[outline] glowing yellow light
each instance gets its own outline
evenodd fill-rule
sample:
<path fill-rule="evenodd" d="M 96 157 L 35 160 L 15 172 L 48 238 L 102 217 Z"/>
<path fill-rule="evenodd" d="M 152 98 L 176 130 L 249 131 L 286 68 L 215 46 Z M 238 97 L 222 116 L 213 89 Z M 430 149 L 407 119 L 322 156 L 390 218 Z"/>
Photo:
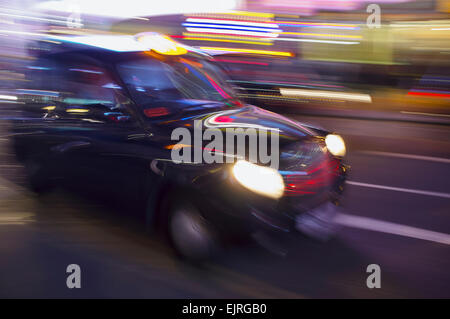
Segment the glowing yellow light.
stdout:
<path fill-rule="evenodd" d="M 188 53 L 188 50 L 180 44 L 173 40 L 169 37 L 156 34 L 145 34 L 144 34 L 136 36 L 138 41 L 146 45 L 148 45 L 149 49 L 154 51 L 160 54 L 167 55 L 182 55 Z"/>
<path fill-rule="evenodd" d="M 244 53 L 255 54 L 266 55 L 283 56 L 290 57 L 294 55 L 290 52 L 273 51 L 265 50 L 259 50 L 245 49 L 231 48 L 211 47 L 201 47 L 199 48 L 203 50 L 220 51 L 231 52 L 240 53 Z"/>
<path fill-rule="evenodd" d="M 345 143 L 341 136 L 334 134 L 330 134 L 326 136 L 325 141 L 327 148 L 330 152 L 332 154 L 336 156 L 345 156 L 346 152 L 346 150 Z"/>
<path fill-rule="evenodd" d="M 48 106 L 41 108 L 44 110 L 51 111 L 55 110 L 56 106 Z"/>
<path fill-rule="evenodd" d="M 165 146 L 165 149 L 170 149 L 170 150 L 174 149 L 176 150 L 184 148 L 191 147 L 191 145 L 176 143 L 178 144 L 173 144 Z"/>
<path fill-rule="evenodd" d="M 89 109 L 73 108 L 69 108 L 71 109 L 67 109 L 66 112 L 71 113 L 85 113 L 89 112 Z"/>
<path fill-rule="evenodd" d="M 244 160 L 239 160 L 234 164 L 232 171 L 234 176 L 239 183 L 246 188 L 256 193 L 269 197 L 277 199 L 283 195 L 284 191 L 284 182 L 282 177 L 279 172 L 275 169 L 268 167 L 257 165 Z"/>

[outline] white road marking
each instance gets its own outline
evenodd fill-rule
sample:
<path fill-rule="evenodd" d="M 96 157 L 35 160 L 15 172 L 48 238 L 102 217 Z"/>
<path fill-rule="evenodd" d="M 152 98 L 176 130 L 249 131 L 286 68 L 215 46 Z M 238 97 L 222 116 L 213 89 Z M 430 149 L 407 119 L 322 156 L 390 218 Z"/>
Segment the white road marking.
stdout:
<path fill-rule="evenodd" d="M 450 235 L 448 234 L 437 232 L 390 222 L 382 221 L 370 218 L 344 214 L 338 214 L 334 220 L 335 223 L 343 226 L 374 231 L 391 234 L 434 242 L 443 244 L 450 245 Z"/>
<path fill-rule="evenodd" d="M 423 115 L 429 116 L 444 117 L 450 117 L 450 115 L 449 114 L 435 113 L 417 112 L 403 111 L 399 112 L 405 114 Z"/>
<path fill-rule="evenodd" d="M 371 155 L 377 155 L 390 157 L 394 157 L 410 159 L 439 162 L 444 163 L 450 163 L 450 159 L 446 158 L 417 155 L 410 154 L 396 153 L 389 152 L 369 151 L 359 151 L 358 153 L 366 154 Z"/>
<path fill-rule="evenodd" d="M 436 192 L 427 191 L 423 190 L 419 190 L 403 188 L 395 187 L 380 185 L 364 183 L 351 181 L 346 181 L 346 183 L 351 185 L 364 187 L 380 189 L 396 191 L 403 192 L 418 194 L 423 195 L 439 197 L 446 198 L 450 198 L 450 194 L 446 193 Z"/>

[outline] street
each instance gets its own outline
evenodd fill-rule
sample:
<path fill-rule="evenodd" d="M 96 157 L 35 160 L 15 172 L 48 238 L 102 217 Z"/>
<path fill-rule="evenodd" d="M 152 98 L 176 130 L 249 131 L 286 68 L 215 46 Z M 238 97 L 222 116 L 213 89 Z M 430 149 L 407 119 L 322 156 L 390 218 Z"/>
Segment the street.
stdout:
<path fill-rule="evenodd" d="M 276 255 L 254 243 L 225 252 L 215 261 L 201 267 L 195 267 L 177 260 L 162 240 L 147 235 L 139 222 L 127 216 L 127 212 L 117 211 L 79 195 L 59 190 L 42 197 L 33 194 L 23 186 L 23 169 L 13 158 L 2 120 L 0 148 L 0 298 L 274 298 L 424 298 L 450 297 L 450 150 L 450 127 L 442 125 L 305 116 L 295 115 L 296 119 L 306 123 L 312 123 L 342 134 L 347 144 L 347 162 L 351 167 L 340 214 L 336 220 L 340 227 L 336 237 L 327 242 L 320 242 L 299 235 L 291 239 L 285 256 Z M 81 289 L 68 289 L 66 285 L 66 267 L 72 263 L 81 266 Z M 366 269 L 371 263 L 381 266 L 381 288 L 369 289 L 366 284 L 367 275 Z"/>

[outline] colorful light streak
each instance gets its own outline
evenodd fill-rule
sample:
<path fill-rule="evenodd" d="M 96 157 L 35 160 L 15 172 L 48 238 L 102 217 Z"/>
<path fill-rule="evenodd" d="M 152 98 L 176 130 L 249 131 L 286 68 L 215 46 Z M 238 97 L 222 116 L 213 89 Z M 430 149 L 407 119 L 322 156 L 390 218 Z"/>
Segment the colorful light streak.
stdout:
<path fill-rule="evenodd" d="M 301 42 L 314 43 L 332 44 L 349 45 L 360 44 L 360 42 L 358 41 L 348 41 L 328 40 L 309 39 L 291 38 L 276 38 L 272 40 L 283 41 Z"/>
<path fill-rule="evenodd" d="M 279 36 L 279 33 L 259 32 L 241 30 L 221 29 L 196 28 L 189 27 L 185 29 L 190 32 L 209 33 L 220 34 L 224 35 L 229 34 L 237 35 L 250 36 L 265 38 L 274 38 Z"/>
<path fill-rule="evenodd" d="M 408 95 L 424 96 L 431 97 L 439 97 L 450 98 L 450 94 L 446 93 L 438 93 L 426 91 L 411 91 L 407 93 L 409 94 Z"/>
<path fill-rule="evenodd" d="M 194 37 L 199 37 L 216 38 L 220 38 L 233 39 L 240 40 L 261 41 L 265 41 L 267 42 L 273 40 L 269 38 L 263 38 L 250 36 L 237 36 L 225 34 L 213 34 L 193 33 L 185 32 L 184 31 L 183 36 Z M 182 37 L 180 36 L 175 36 L 175 35 L 171 37 Z"/>
<path fill-rule="evenodd" d="M 249 27 L 256 27 L 267 28 L 278 29 L 278 24 L 274 23 L 266 22 L 257 21 L 259 22 L 234 20 L 220 19 L 209 19 L 193 18 L 189 18 L 185 20 L 190 23 L 214 24 L 218 24 L 223 25 L 223 24 L 230 25 L 237 25 Z"/>
<path fill-rule="evenodd" d="M 226 93 L 210 76 L 207 73 L 203 74 L 205 75 L 212 85 L 219 93 L 223 98 L 227 99 L 231 99 L 231 96 Z"/>
<path fill-rule="evenodd" d="M 342 92 L 326 91 L 314 90 L 298 89 L 280 88 L 280 94 L 284 96 L 299 97 L 315 97 L 320 98 L 339 99 L 343 100 L 359 102 L 370 103 L 372 102 L 371 96 L 368 94 L 356 93 Z"/>
<path fill-rule="evenodd" d="M 326 34 L 312 33 L 294 32 L 282 32 L 282 34 L 291 35 L 307 36 L 324 37 L 332 37 L 341 38 L 358 39 L 362 39 L 362 36 L 358 35 L 350 35 L 332 34 Z"/>
<path fill-rule="evenodd" d="M 355 24 L 347 24 L 327 23 L 306 22 L 286 21 L 276 21 L 277 24 L 282 25 L 289 25 L 301 27 L 307 26 L 307 27 L 311 26 L 312 27 L 325 27 L 344 28 L 359 29 L 359 27 Z"/>
<path fill-rule="evenodd" d="M 183 23 L 182 25 L 186 27 L 208 28 L 212 29 L 237 30 L 243 30 L 255 32 L 281 32 L 281 30 L 276 28 L 265 28 L 257 27 L 239 26 L 237 25 L 219 24 L 195 23 Z"/>
<path fill-rule="evenodd" d="M 217 51 L 221 52 L 240 53 L 255 54 L 264 55 L 270 55 L 277 56 L 292 57 L 294 53 L 288 52 L 279 51 L 261 50 L 243 49 L 237 48 L 233 48 L 213 47 L 200 47 L 200 49 L 208 51 Z"/>
<path fill-rule="evenodd" d="M 260 65 L 266 66 L 270 65 L 268 63 L 252 61 L 234 60 L 224 59 L 216 58 L 212 59 L 217 62 L 235 63 L 242 64 Z"/>
<path fill-rule="evenodd" d="M 202 41 L 220 42 L 235 43 L 247 44 L 262 45 L 272 45 L 272 43 L 268 42 L 261 42 L 249 41 L 241 40 L 221 39 L 208 38 L 200 37 L 190 37 L 182 36 L 181 38 L 185 39 L 183 40 Z"/>

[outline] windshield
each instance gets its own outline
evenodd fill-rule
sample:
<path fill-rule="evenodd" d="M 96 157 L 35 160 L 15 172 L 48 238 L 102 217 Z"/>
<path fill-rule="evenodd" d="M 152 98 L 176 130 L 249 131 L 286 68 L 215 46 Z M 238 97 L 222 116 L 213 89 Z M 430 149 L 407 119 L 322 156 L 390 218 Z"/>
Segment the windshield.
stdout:
<path fill-rule="evenodd" d="M 160 100 L 179 100 L 192 99 L 196 100 L 228 102 L 233 104 L 238 103 L 231 88 L 224 78 L 221 71 L 215 65 L 203 60 L 194 60 L 178 57 L 172 61 L 164 62 L 154 59 L 143 59 L 128 61 L 118 64 L 117 68 L 120 75 L 137 103 L 143 105 L 149 105 Z"/>

